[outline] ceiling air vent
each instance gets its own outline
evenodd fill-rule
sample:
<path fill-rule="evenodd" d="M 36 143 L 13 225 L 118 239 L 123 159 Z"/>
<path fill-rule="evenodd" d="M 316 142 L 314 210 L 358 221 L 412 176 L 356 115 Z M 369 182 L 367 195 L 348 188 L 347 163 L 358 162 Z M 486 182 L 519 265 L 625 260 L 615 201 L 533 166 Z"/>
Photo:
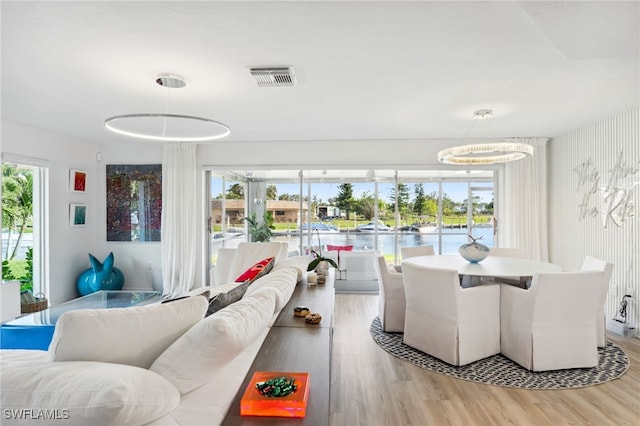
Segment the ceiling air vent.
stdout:
<path fill-rule="evenodd" d="M 265 87 L 294 86 L 296 82 L 294 73 L 292 67 L 261 68 L 251 67 L 250 72 L 257 82 L 258 86 Z"/>

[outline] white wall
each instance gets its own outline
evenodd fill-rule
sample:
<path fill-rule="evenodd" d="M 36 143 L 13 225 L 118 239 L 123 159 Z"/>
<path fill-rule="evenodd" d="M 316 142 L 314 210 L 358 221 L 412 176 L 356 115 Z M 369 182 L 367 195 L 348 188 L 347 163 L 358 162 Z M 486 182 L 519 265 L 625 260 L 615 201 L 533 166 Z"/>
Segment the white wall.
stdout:
<path fill-rule="evenodd" d="M 47 160 L 49 168 L 49 253 L 50 257 L 49 298 L 51 305 L 78 297 L 76 281 L 81 272 L 90 267 L 88 253 L 92 254 L 102 261 L 110 252 L 114 253 L 116 267 L 122 270 L 125 277 L 125 289 L 161 289 L 161 268 L 160 243 L 126 243 L 106 241 L 106 164 L 160 164 L 162 160 L 162 150 L 159 144 L 117 142 L 107 147 L 3 120 L 2 125 L 2 152 L 13 155 Z M 87 203 L 87 226 L 82 228 L 69 227 L 69 203 Z M 86 194 L 77 194 L 69 191 L 69 172 L 71 168 L 84 170 L 88 173 Z"/>
<path fill-rule="evenodd" d="M 611 318 L 616 315 L 622 297 L 629 287 L 633 289 L 634 297 L 630 310 L 629 320 L 638 325 L 639 319 L 638 299 L 640 291 L 640 109 L 636 109 L 552 139 L 549 145 L 549 236 L 551 261 L 560 264 L 566 270 L 579 269 L 585 255 L 595 256 L 613 263 L 614 267 L 606 308 L 607 316 Z M 617 201 L 609 203 L 606 195 L 617 189 Z"/>
<path fill-rule="evenodd" d="M 103 255 L 102 248 L 97 244 L 98 214 L 105 204 L 99 202 L 96 155 L 98 146 L 90 143 L 24 126 L 20 124 L 2 120 L 2 152 L 18 156 L 47 160 L 49 167 L 49 259 L 50 263 L 49 292 L 47 296 L 52 304 L 59 303 L 77 297 L 75 282 L 81 272 L 89 267 L 88 252 L 99 256 Z M 69 203 L 83 203 L 87 205 L 87 227 L 71 228 L 69 224 Z M 87 189 L 85 194 L 72 193 L 69 189 L 69 172 L 72 168 L 87 171 Z"/>

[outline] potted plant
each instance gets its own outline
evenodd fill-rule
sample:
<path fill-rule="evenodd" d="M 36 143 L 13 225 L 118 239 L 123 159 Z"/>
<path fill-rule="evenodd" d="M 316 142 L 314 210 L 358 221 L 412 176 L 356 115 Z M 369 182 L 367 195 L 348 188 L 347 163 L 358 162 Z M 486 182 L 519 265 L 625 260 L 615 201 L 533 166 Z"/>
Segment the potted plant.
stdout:
<path fill-rule="evenodd" d="M 312 271 L 322 263 L 320 262 L 325 262 L 337 269 L 338 267 L 335 261 L 329 258 L 325 258 L 322 254 L 322 247 L 321 245 L 319 232 L 316 228 L 316 232 L 318 236 L 318 240 L 319 244 L 318 247 L 318 251 L 310 249 L 310 254 L 315 258 L 311 261 L 308 266 L 308 271 Z"/>
<path fill-rule="evenodd" d="M 248 230 L 252 242 L 266 242 L 271 240 L 272 234 L 272 230 L 274 229 L 273 222 L 274 220 L 272 214 L 269 212 L 265 212 L 262 223 L 259 223 L 255 213 L 251 214 L 249 217 L 245 217 L 244 220 L 246 220 L 249 225 Z"/>

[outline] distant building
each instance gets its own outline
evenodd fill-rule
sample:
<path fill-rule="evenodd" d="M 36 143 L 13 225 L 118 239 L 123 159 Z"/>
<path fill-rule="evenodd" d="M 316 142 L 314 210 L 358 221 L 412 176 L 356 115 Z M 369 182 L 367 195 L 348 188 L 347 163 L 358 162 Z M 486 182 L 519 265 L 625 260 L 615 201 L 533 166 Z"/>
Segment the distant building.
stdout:
<path fill-rule="evenodd" d="M 300 216 L 300 203 L 297 201 L 271 200 L 266 200 L 266 210 L 272 213 L 275 222 L 282 223 L 297 223 Z M 238 224 L 242 223 L 245 216 L 245 200 L 241 199 L 225 199 L 226 213 L 228 219 L 228 223 L 233 223 Z M 213 199 L 211 202 L 211 213 L 214 223 L 221 223 L 222 219 L 222 199 Z M 303 205 L 303 214 L 306 218 L 307 210 L 306 205 Z"/>
<path fill-rule="evenodd" d="M 340 214 L 340 208 L 333 206 L 318 206 L 318 217 L 322 219 L 327 218 L 339 218 L 343 216 L 345 216 Z"/>

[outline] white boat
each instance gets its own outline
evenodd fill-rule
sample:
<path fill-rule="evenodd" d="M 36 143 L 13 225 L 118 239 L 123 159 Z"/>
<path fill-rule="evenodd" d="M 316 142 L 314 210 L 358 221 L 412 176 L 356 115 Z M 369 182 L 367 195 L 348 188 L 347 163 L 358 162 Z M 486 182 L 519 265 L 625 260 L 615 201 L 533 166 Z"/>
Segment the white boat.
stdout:
<path fill-rule="evenodd" d="M 369 223 L 362 225 L 357 226 L 355 230 L 362 232 L 374 232 L 375 230 L 375 223 L 373 222 L 369 222 Z M 380 221 L 378 221 L 377 226 L 378 231 L 387 231 L 392 230 L 390 229 L 392 228 Z"/>
<path fill-rule="evenodd" d="M 424 223 L 420 224 L 416 223 L 411 225 L 410 230 L 422 234 L 430 233 L 434 233 L 438 231 L 438 226 L 435 224 L 428 223 Z"/>

